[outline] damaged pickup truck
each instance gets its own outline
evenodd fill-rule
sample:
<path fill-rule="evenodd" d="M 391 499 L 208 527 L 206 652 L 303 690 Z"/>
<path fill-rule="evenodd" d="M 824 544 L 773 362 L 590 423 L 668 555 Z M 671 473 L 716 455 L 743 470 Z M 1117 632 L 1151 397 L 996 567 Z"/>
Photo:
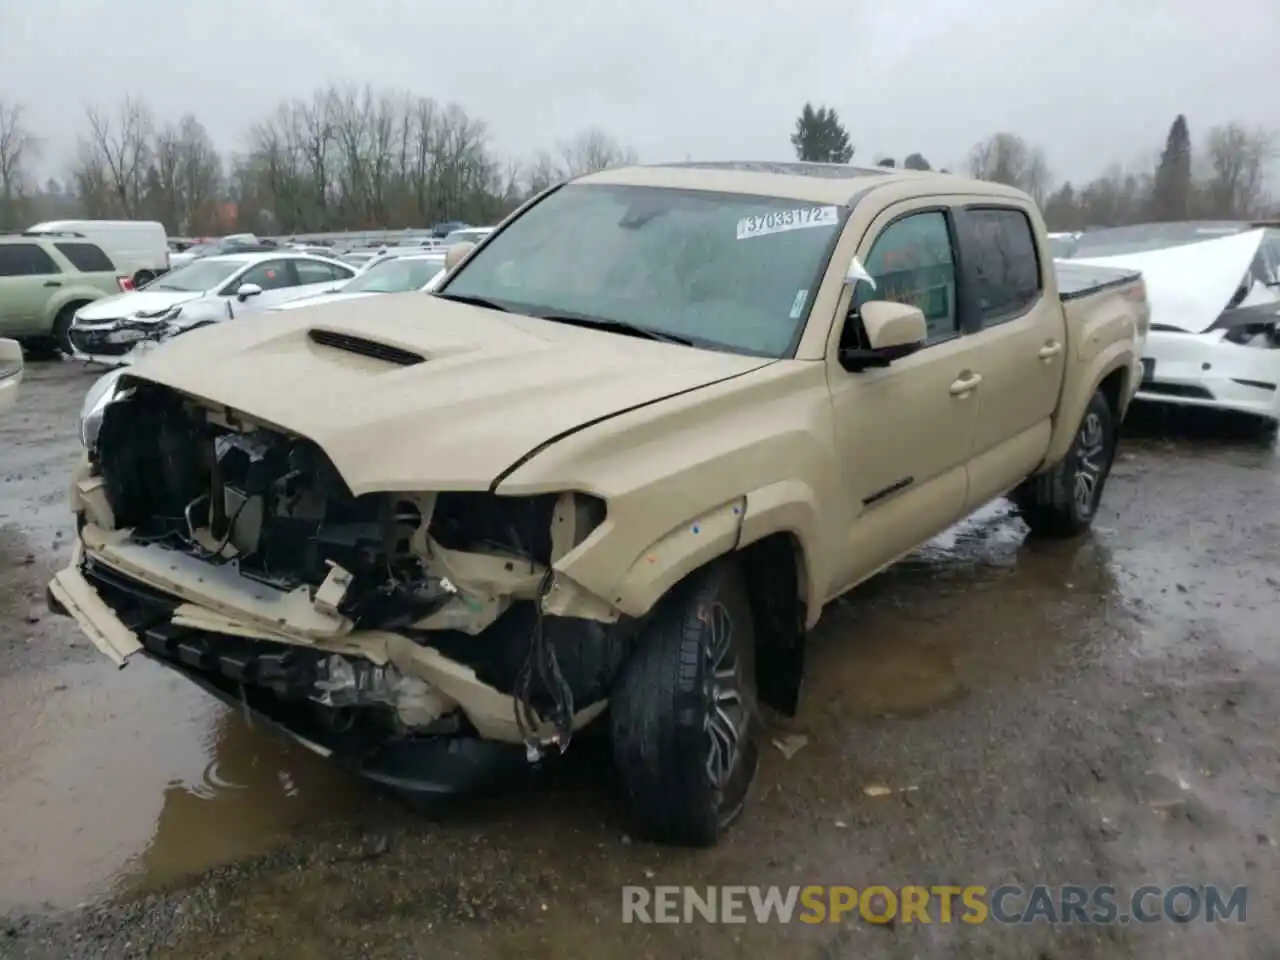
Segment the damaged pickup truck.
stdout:
<path fill-rule="evenodd" d="M 87 457 L 71 488 L 78 533 L 73 560 L 50 584 L 50 599 L 117 665 L 144 654 L 376 782 L 413 795 L 463 790 L 567 748 L 574 733 L 600 716 L 611 734 L 616 771 L 641 831 L 666 842 L 712 844 L 743 808 L 758 767 L 762 703 L 791 715 L 798 707 L 806 638 L 827 603 L 998 495 L 1011 492 L 1032 528 L 1055 537 L 1082 533 L 1096 512 L 1131 395 L 1148 311 L 1139 275 L 1081 267 L 1060 290 L 1039 211 L 1023 192 L 951 176 L 827 165 L 726 163 L 638 167 L 588 175 L 530 200 L 478 247 L 455 249 L 438 290 L 302 308 L 263 324 L 221 324 L 180 337 L 98 384 L 86 401 L 81 427 Z"/>

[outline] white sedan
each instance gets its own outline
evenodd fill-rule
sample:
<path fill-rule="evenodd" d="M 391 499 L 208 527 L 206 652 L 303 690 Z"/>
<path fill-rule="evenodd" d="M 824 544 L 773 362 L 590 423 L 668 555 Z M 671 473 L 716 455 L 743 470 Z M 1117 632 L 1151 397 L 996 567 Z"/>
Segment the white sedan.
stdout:
<path fill-rule="evenodd" d="M 158 278 L 144 289 L 98 300 L 78 310 L 69 334 L 76 358 L 113 366 L 130 363 L 137 352 L 144 351 L 186 330 L 278 306 L 293 299 L 336 289 L 358 273 L 355 267 L 331 258 L 282 250 L 278 252 L 233 254 L 204 257 Z"/>
<path fill-rule="evenodd" d="M 16 340 L 0 338 L 0 413 L 7 411 L 15 405 L 19 388 L 23 377 L 24 369 L 23 353 L 20 345 Z"/>
<path fill-rule="evenodd" d="M 336 290 L 296 299 L 271 309 L 275 311 L 297 309 L 315 305 L 343 301 L 381 294 L 428 290 L 432 281 L 443 271 L 445 262 L 443 253 L 415 253 L 384 258 L 363 270 L 359 275 Z"/>

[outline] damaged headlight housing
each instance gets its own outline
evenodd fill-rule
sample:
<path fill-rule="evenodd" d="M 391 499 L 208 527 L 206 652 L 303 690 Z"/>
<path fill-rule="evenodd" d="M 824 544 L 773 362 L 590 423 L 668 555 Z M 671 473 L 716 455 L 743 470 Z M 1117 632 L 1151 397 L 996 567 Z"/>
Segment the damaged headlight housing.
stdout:
<path fill-rule="evenodd" d="M 80 414 L 78 428 L 81 441 L 87 451 L 95 445 L 105 410 L 120 394 L 119 380 L 125 371 L 123 367 L 107 373 L 96 381 L 86 394 Z"/>

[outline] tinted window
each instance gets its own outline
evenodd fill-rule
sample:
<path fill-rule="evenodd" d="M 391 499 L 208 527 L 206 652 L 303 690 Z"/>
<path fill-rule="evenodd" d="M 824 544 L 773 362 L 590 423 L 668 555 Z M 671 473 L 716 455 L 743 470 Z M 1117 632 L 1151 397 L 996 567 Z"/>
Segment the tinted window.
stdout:
<path fill-rule="evenodd" d="M 271 260 L 259 264 L 251 268 L 241 275 L 235 285 L 237 288 L 244 284 L 255 284 L 265 291 L 290 287 L 296 285 L 289 269 L 289 262 L 285 260 Z"/>
<path fill-rule="evenodd" d="M 924 312 L 930 341 L 944 339 L 958 332 L 955 262 L 946 216 L 937 211 L 910 215 L 887 226 L 873 243 L 864 266 L 876 283 L 874 290 L 864 282 L 857 287 L 857 304 L 873 300 L 885 300 L 915 305 Z"/>
<path fill-rule="evenodd" d="M 13 244 L 0 244 L 0 276 L 24 276 L 58 274 L 62 272 L 55 262 L 38 244 L 17 243 Z"/>
<path fill-rule="evenodd" d="M 978 316 L 984 325 L 1014 318 L 1029 309 L 1041 296 L 1041 275 L 1034 234 L 1029 220 L 1022 211 L 1010 209 L 968 209 L 960 212 L 958 223 L 965 252 L 965 266 L 972 285 Z"/>
<path fill-rule="evenodd" d="M 55 243 L 56 248 L 81 272 L 90 273 L 113 273 L 116 269 L 114 264 L 101 248 L 91 243 L 68 242 L 64 243 Z"/>
<path fill-rule="evenodd" d="M 303 285 L 332 282 L 346 279 L 351 275 L 323 262 L 299 259 L 294 262 L 298 277 L 298 282 Z"/>

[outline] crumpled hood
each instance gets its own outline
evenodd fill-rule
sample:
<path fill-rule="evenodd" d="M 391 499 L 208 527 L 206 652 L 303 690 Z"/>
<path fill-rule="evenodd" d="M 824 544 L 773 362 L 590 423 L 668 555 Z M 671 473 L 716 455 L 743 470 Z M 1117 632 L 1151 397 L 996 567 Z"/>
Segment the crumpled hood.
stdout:
<path fill-rule="evenodd" d="M 140 315 L 157 315 L 176 305 L 187 303 L 206 295 L 200 292 L 158 291 L 143 290 L 128 292 L 101 298 L 82 308 L 77 313 L 78 317 L 89 322 L 120 319 Z"/>
<path fill-rule="evenodd" d="M 1067 263 L 1126 268 L 1141 271 L 1146 284 L 1152 324 L 1174 327 L 1192 333 L 1205 332 L 1215 323 L 1239 288 L 1257 254 L 1266 232 L 1260 229 L 1154 251 L 1097 258 L 1069 259 Z M 1277 299 L 1275 291 L 1255 286 L 1245 304 L 1251 305 Z"/>
<path fill-rule="evenodd" d="M 183 334 L 141 358 L 129 373 L 220 405 L 313 440 L 323 448 L 355 494 L 384 490 L 483 490 L 526 454 L 574 429 L 621 412 L 766 366 L 774 361 L 667 344 L 467 306 L 412 292 L 315 306 L 313 310 L 276 315 L 268 322 L 220 324 Z M 425 362 L 403 366 L 315 343 L 308 334 L 315 329 L 370 340 L 421 355 Z"/>

